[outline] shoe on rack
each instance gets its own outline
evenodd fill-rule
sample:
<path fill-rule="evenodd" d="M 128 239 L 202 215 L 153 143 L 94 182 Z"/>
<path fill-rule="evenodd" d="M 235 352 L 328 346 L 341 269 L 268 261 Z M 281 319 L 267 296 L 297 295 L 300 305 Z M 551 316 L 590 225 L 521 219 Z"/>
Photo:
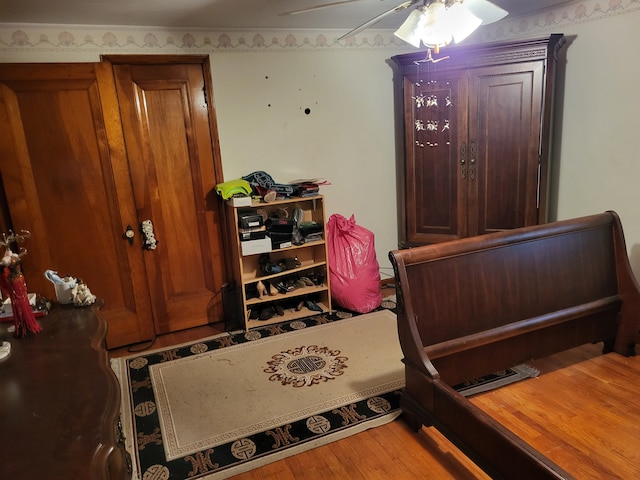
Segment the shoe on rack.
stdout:
<path fill-rule="evenodd" d="M 290 270 L 295 268 L 299 268 L 301 265 L 301 263 L 297 257 L 291 257 L 289 258 L 285 258 L 280 261 L 278 265 L 284 270 Z"/>
<path fill-rule="evenodd" d="M 275 311 L 273 307 L 272 306 L 268 306 L 268 307 L 263 308 L 259 316 L 259 320 L 265 321 L 271 319 L 275 313 Z"/>
<path fill-rule="evenodd" d="M 269 253 L 263 253 L 259 259 L 259 263 L 260 269 L 264 274 L 268 275 L 272 274 L 279 273 L 283 270 L 281 266 L 272 262 Z"/>
<path fill-rule="evenodd" d="M 313 281 L 308 277 L 307 276 L 303 276 L 299 278 L 304 284 L 306 286 L 313 286 L 315 285 Z"/>
<path fill-rule="evenodd" d="M 314 302 L 306 299 L 305 304 L 309 310 L 320 312 L 321 312 L 324 310 Z"/>
<path fill-rule="evenodd" d="M 275 285 L 275 286 L 280 293 L 285 294 L 289 291 L 288 290 L 286 286 L 282 281 L 278 281 Z"/>
<path fill-rule="evenodd" d="M 267 287 L 268 293 L 270 296 L 274 296 L 278 294 L 278 290 L 273 284 L 269 282 L 265 282 L 265 283 Z"/>
<path fill-rule="evenodd" d="M 255 284 L 250 284 L 246 286 L 246 298 L 249 299 L 254 298 L 258 298 L 260 297 L 257 289 L 257 285 Z"/>
<path fill-rule="evenodd" d="M 262 298 L 262 296 L 266 296 L 267 294 L 267 289 L 262 281 L 258 281 L 256 285 L 256 287 L 259 299 L 260 298 Z"/>

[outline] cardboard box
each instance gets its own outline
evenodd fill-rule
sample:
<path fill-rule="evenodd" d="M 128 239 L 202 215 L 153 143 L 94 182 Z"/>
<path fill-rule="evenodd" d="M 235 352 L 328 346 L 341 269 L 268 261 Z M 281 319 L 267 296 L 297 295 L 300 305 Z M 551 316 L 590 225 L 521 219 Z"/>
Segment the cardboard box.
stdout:
<path fill-rule="evenodd" d="M 262 253 L 270 252 L 272 249 L 271 239 L 267 237 L 268 238 L 254 240 L 242 241 L 240 242 L 242 254 L 244 256 Z"/>
<path fill-rule="evenodd" d="M 249 196 L 240 196 L 236 197 L 233 197 L 227 200 L 227 201 L 231 206 L 236 207 L 251 207 L 252 205 L 252 198 Z"/>
<path fill-rule="evenodd" d="M 280 241 L 271 239 L 271 243 L 274 250 L 287 248 L 292 246 L 292 244 L 291 240 Z"/>

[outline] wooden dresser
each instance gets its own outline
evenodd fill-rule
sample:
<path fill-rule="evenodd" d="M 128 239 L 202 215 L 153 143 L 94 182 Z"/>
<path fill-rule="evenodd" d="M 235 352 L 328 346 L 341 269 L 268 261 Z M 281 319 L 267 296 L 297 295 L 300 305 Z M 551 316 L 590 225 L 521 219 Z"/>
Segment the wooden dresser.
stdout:
<path fill-rule="evenodd" d="M 107 352 L 105 348 L 106 322 L 90 307 L 79 308 L 56 305 L 47 316 L 38 319 L 43 329 L 38 335 L 17 339 L 6 330 L 13 322 L 0 323 L 0 341 L 10 341 L 12 354 L 0 363 L 0 450 L 2 457 L 0 464 L 0 479 L 37 479 L 122 479 L 129 478 L 127 457 L 119 435 L 119 420 L 120 398 L 118 382 L 110 368 Z"/>

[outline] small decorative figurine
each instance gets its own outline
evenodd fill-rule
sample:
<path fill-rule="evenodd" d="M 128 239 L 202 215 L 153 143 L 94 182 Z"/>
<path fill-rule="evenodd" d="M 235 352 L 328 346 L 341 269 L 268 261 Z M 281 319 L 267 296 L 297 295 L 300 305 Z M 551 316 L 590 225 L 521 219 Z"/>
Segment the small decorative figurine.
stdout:
<path fill-rule="evenodd" d="M 8 295 L 11 301 L 15 328 L 14 336 L 19 337 L 23 337 L 40 332 L 42 328 L 37 322 L 28 298 L 28 291 L 24 277 L 22 273 L 22 262 L 21 258 L 27 253 L 26 249 L 20 249 L 20 253 L 14 253 L 11 245 L 24 243 L 25 239 L 30 237 L 30 232 L 23 230 L 20 234 L 16 234 L 12 231 L 9 231 L 9 235 L 3 233 L 0 243 L 5 249 L 4 255 L 0 261 L 0 288 L 5 295 Z"/>
<path fill-rule="evenodd" d="M 96 300 L 96 296 L 92 294 L 89 288 L 83 281 L 79 279 L 75 286 L 71 289 L 71 293 L 73 297 L 73 302 L 75 306 L 87 306 L 93 304 Z"/>

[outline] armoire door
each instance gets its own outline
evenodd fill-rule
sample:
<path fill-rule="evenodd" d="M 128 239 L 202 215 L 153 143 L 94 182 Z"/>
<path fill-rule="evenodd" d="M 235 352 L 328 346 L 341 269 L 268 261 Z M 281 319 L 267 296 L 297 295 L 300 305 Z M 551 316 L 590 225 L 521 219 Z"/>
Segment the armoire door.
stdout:
<path fill-rule="evenodd" d="M 404 107 L 408 115 L 405 121 L 406 137 L 406 157 L 404 178 L 405 206 L 402 210 L 406 216 L 407 229 L 403 246 L 409 246 L 467 237 L 467 187 L 466 174 L 467 166 L 465 157 L 467 126 L 467 79 L 463 71 L 424 66 L 417 65 L 415 74 L 404 77 Z"/>
<path fill-rule="evenodd" d="M 468 136 L 469 154 L 468 199 L 468 231 L 470 236 L 538 224 L 539 165 L 541 129 L 541 110 L 543 102 L 544 63 L 538 61 L 471 69 L 469 73 L 469 127 Z"/>
<path fill-rule="evenodd" d="M 225 264 L 220 204 L 215 193 L 215 184 L 222 182 L 221 165 L 213 109 L 207 96 L 211 89 L 207 82 L 210 77 L 207 57 L 175 57 L 168 63 L 159 63 L 157 56 L 104 56 L 113 65 L 135 200 L 137 223 L 150 220 L 158 248 L 144 250 L 143 255 L 156 333 L 165 333 L 218 321 L 222 318 L 221 288 L 225 282 Z M 142 237 L 133 243 L 139 248 Z"/>
<path fill-rule="evenodd" d="M 68 274 L 81 278 L 104 303 L 102 313 L 108 323 L 107 343 L 111 347 L 152 339 L 154 331 L 142 249 L 131 248 L 122 236 L 128 223 L 137 217 L 112 71 L 109 64 L 0 64 L 0 172 L 4 194 L 5 224 L 16 231 L 29 230 L 32 234 L 24 246 L 28 252 L 23 258 L 23 268 L 29 291 L 55 299 L 54 286 L 43 277 L 45 269 L 53 269 L 63 276 Z"/>

